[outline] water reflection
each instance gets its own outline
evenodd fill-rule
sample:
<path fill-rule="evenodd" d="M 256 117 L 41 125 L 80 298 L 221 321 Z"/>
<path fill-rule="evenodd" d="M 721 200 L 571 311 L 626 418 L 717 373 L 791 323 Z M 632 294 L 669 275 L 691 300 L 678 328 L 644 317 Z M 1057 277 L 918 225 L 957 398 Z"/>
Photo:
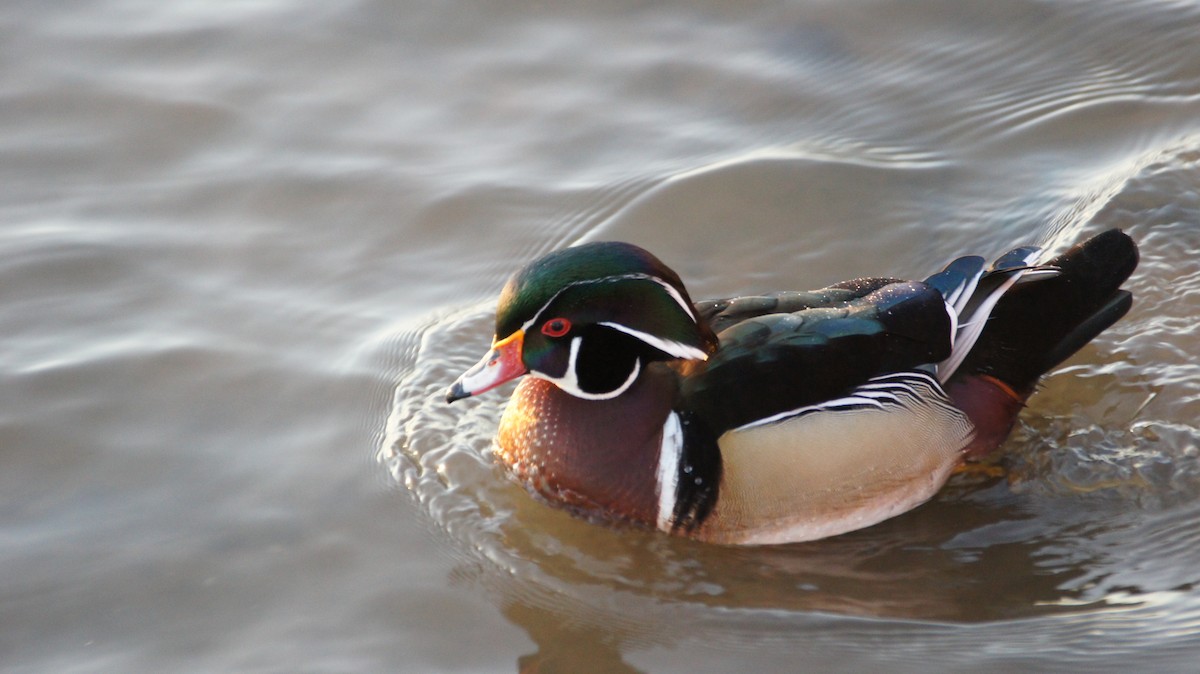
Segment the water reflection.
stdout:
<path fill-rule="evenodd" d="M 1007 624 L 1006 630 L 1034 633 L 1047 628 L 1046 619 L 1058 617 L 1067 626 L 1115 619 L 1136 625 L 1165 606 L 1179 605 L 1193 588 L 1190 583 L 1159 591 L 1121 583 L 1130 559 L 1109 549 L 1118 539 L 1103 536 L 1095 527 L 1075 526 L 1048 538 L 999 481 L 986 487 L 957 485 L 973 493 L 940 500 L 925 512 L 903 517 L 879 530 L 801 545 L 754 548 L 719 548 L 669 543 L 657 535 L 623 532 L 636 545 L 613 548 L 613 538 L 599 535 L 590 547 L 587 536 L 559 536 L 558 553 L 549 555 L 539 533 L 505 536 L 511 558 L 524 557 L 513 574 L 499 579 L 484 566 L 468 564 L 476 584 L 487 589 L 506 618 L 526 632 L 538 648 L 516 662 L 518 672 L 637 672 L 630 655 L 651 649 L 670 651 L 712 637 L 729 647 L 752 648 L 768 634 L 772 640 L 802 641 L 826 630 L 846 629 L 850 624 L 818 618 L 822 615 L 861 617 L 858 639 L 895 639 L 919 631 L 930 649 L 957 645 L 971 633 L 944 627 L 948 624 Z M 1195 609 L 1180 611 L 1176 629 L 1188 630 L 1195 621 Z M 613 574 L 603 579 L 596 564 Z M 590 574 L 580 568 L 585 561 L 593 566 Z M 1133 525 L 1116 527 L 1128 535 Z"/>
<path fill-rule="evenodd" d="M 501 606 L 501 611 L 507 619 L 524 630 L 537 645 L 538 651 L 519 657 L 515 669 L 522 674 L 548 674 L 552 672 L 576 672 L 580 674 L 632 674 L 642 671 L 627 663 L 622 653 L 628 651 L 627 641 L 633 635 L 579 623 L 577 616 L 567 612 L 557 612 L 514 600 Z"/>

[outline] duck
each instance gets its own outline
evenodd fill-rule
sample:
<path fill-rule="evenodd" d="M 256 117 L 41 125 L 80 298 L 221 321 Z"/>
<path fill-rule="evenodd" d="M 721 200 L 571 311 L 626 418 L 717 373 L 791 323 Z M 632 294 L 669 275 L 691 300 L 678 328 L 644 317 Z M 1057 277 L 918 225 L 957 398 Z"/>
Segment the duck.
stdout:
<path fill-rule="evenodd" d="M 558 250 L 534 260 L 512 275 L 499 294 L 492 343 L 483 358 L 454 381 L 445 395 L 448 403 L 475 396 L 520 377 L 498 424 L 491 453 L 509 475 L 541 500 L 595 522 L 629 524 L 709 543 L 729 545 L 771 545 L 815 540 L 865 528 L 920 506 L 934 496 L 964 463 L 989 456 L 1003 443 L 1041 378 L 1129 312 L 1133 294 L 1121 288 L 1138 264 L 1138 248 L 1128 234 L 1113 228 L 1048 259 L 1037 246 L 1017 247 L 989 263 L 980 255 L 962 256 L 922 281 L 864 276 L 812 291 L 785 291 L 693 302 L 679 275 L 652 254 L 629 242 L 590 242 Z"/>

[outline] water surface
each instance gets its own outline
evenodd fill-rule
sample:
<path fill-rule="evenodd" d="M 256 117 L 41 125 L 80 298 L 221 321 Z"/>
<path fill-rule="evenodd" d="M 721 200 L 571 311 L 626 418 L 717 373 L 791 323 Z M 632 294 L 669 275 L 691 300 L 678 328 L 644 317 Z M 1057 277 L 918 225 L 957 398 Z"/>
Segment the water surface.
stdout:
<path fill-rule="evenodd" d="M 1200 304 L 1200 10 L 1189 2 L 1071 2 L 525 3 L 152 3 L 100 1 L 8 4 L 0 16 L 0 420 L 0 668 L 9 671 L 742 671 L 853 670 L 932 671 L 1192 671 L 1200 650 L 1200 387 L 1195 320 Z M 1005 448 L 1004 477 L 957 479 L 928 505 L 871 529 L 824 541 L 771 548 L 723 548 L 583 523 L 533 500 L 492 466 L 487 449 L 508 389 L 448 407 L 444 387 L 487 346 L 495 292 L 519 263 L 578 240 L 627 239 L 649 247 L 681 273 L 695 297 L 815 287 L 863 273 L 921 277 L 961 253 L 993 254 L 1030 241 L 1057 248 L 1116 225 L 1130 231 L 1143 250 L 1130 315 L 1046 379 Z"/>

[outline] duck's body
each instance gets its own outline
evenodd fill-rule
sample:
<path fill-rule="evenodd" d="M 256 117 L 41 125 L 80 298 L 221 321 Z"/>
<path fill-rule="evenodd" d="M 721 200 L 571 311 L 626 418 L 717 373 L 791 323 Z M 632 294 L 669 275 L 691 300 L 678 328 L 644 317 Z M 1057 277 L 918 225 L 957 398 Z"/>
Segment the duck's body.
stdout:
<path fill-rule="evenodd" d="M 493 351 L 456 383 L 447 399 L 463 398 L 528 372 L 507 406 L 497 435 L 496 456 L 517 479 L 548 500 L 593 518 L 630 521 L 713 543 L 754 544 L 810 540 L 865 527 L 915 507 L 930 498 L 964 459 L 991 451 L 1002 442 L 1039 377 L 1125 314 L 1132 297 L 1118 288 L 1137 263 L 1136 247 L 1115 229 L 1038 266 L 1035 248 L 1016 249 L 985 271 L 982 257 L 961 258 L 922 283 L 876 278 L 855 280 L 817 291 L 691 303 L 680 279 L 656 258 L 628 243 L 591 244 L 549 254 L 513 276 L 502 296 Z"/>

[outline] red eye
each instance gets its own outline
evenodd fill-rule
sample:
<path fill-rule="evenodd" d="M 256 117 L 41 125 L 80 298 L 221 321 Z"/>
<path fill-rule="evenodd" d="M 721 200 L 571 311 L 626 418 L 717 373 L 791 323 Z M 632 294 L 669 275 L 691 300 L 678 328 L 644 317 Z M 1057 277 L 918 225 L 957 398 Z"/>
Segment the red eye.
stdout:
<path fill-rule="evenodd" d="M 570 330 L 571 326 L 570 321 L 564 318 L 555 318 L 545 322 L 541 328 L 542 333 L 550 337 L 560 337 L 564 335 Z"/>

